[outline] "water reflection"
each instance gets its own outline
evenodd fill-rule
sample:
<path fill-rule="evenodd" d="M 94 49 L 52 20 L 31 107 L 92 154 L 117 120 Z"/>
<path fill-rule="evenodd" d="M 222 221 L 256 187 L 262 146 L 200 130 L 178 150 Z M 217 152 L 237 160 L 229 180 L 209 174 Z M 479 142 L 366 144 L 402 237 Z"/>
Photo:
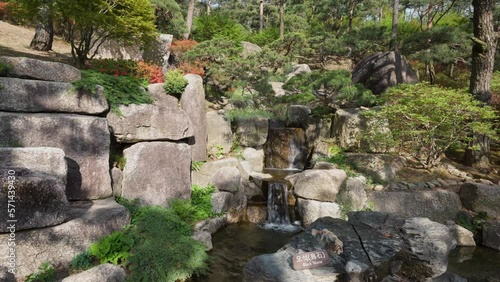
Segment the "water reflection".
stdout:
<path fill-rule="evenodd" d="M 449 262 L 448 271 L 455 273 L 465 278 L 470 282 L 500 282 L 500 252 L 484 247 L 459 247 L 452 251 L 449 256 Z"/>
<path fill-rule="evenodd" d="M 242 281 L 243 277 L 243 269 L 246 263 L 252 258 L 261 254 L 274 253 L 288 242 L 295 234 L 291 233 L 287 233 L 264 229 L 255 224 L 247 223 L 240 223 L 230 225 L 213 235 L 213 250 L 209 252 L 211 258 L 209 263 L 210 273 L 206 276 L 192 279 L 197 282 L 233 282 Z"/>

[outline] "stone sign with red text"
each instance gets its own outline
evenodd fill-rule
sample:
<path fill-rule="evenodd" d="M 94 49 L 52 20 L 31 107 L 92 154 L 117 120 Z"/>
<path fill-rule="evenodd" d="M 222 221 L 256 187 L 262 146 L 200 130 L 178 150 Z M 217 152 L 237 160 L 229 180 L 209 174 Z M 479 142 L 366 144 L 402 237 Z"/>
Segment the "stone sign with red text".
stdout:
<path fill-rule="evenodd" d="M 294 270 L 301 270 L 323 266 L 329 264 L 330 260 L 327 252 L 323 250 L 316 251 L 303 253 L 292 256 L 292 261 Z"/>

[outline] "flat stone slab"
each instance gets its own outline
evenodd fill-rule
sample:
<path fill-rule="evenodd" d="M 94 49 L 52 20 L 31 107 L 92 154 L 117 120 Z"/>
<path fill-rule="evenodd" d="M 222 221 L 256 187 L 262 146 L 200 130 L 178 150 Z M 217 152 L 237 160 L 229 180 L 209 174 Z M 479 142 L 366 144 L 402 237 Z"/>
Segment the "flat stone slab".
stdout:
<path fill-rule="evenodd" d="M 14 57 L 0 56 L 0 62 L 11 66 L 8 75 L 14 77 L 28 78 L 40 80 L 64 82 L 72 82 L 81 79 L 81 71 L 70 65 L 64 63 L 44 61 L 36 59 L 24 57 Z"/>
<path fill-rule="evenodd" d="M 16 113 L 0 112 L 0 147 L 53 147 L 62 149 L 65 153 L 68 170 L 67 186 L 66 195 L 69 200 L 81 200 L 105 198 L 112 195 L 111 183 L 109 171 L 109 157 L 110 135 L 107 120 L 103 118 L 71 114 L 48 114 Z"/>
<path fill-rule="evenodd" d="M 25 168 L 33 171 L 50 174 L 58 178 L 66 185 L 67 181 L 67 176 L 68 170 L 64 152 L 62 149 L 49 147 L 19 147 L 15 148 L 0 148 L 0 168 Z"/>
<path fill-rule="evenodd" d="M 62 282 L 121 282 L 125 281 L 126 273 L 122 267 L 108 263 L 102 264 L 77 274 L 68 277 L 62 280 Z"/>
<path fill-rule="evenodd" d="M 3 85 L 0 89 L 0 110 L 4 111 L 23 112 L 57 112 L 72 113 L 95 114 L 100 114 L 108 110 L 109 107 L 104 95 L 102 87 L 97 87 L 95 94 L 84 91 L 76 91 L 71 83 L 59 82 L 53 82 L 12 78 L 0 78 L 0 85 Z"/>
<path fill-rule="evenodd" d="M 51 226 L 59 224 L 66 220 L 68 216 L 69 204 L 65 194 L 66 186 L 60 179 L 52 175 L 33 171 L 25 169 L 14 168 L 10 169 L 0 168 L 0 200 L 5 207 L 4 212 L 0 213 L 0 232 L 12 232 L 11 230 L 21 230 Z"/>
<path fill-rule="evenodd" d="M 130 215 L 127 209 L 119 204 L 112 198 L 101 200 L 71 202 L 68 221 L 60 225 L 41 229 L 36 229 L 16 232 L 16 254 L 17 262 L 16 277 L 21 277 L 36 272 L 38 267 L 44 262 L 47 261 L 53 264 L 61 264 L 67 266 L 71 263 L 71 259 L 76 255 L 88 249 L 90 244 L 130 223 Z M 9 234 L 0 234 L 0 253 L 4 254 L 8 254 L 8 244 Z"/>

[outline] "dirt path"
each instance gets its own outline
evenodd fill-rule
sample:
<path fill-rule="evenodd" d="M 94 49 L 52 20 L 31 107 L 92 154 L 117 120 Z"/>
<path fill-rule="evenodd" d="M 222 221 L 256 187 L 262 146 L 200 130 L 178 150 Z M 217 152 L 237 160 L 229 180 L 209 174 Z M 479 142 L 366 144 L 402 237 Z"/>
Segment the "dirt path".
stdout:
<path fill-rule="evenodd" d="M 54 38 L 53 50 L 48 52 L 33 50 L 29 48 L 30 43 L 35 33 L 35 28 L 29 28 L 13 25 L 3 21 L 0 21 L 0 56 L 21 56 L 35 58 L 43 60 L 56 61 L 69 63 L 71 58 L 71 49 L 70 44 L 64 41 L 60 38 Z"/>

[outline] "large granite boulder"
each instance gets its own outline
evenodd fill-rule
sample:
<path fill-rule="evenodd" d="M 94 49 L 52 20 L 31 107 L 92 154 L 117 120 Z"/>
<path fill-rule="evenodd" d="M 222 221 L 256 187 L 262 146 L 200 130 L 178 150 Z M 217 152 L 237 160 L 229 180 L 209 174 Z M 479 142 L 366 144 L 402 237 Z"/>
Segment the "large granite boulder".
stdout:
<path fill-rule="evenodd" d="M 81 72 L 76 68 L 67 64 L 56 62 L 43 61 L 41 60 L 24 57 L 14 57 L 0 56 L 0 63 L 10 65 L 8 76 L 40 80 L 62 82 L 72 82 L 81 79 Z"/>
<path fill-rule="evenodd" d="M 421 260 L 426 262 L 432 268 L 432 277 L 437 277 L 446 272 L 448 263 L 447 257 L 450 251 L 456 247 L 456 242 L 448 227 L 442 224 L 432 221 L 427 218 L 420 218 L 407 219 L 401 229 L 404 235 L 405 242 L 409 245 L 413 253 Z"/>
<path fill-rule="evenodd" d="M 293 185 L 294 193 L 299 197 L 307 199 L 320 201 L 335 202 L 339 191 L 345 187 L 347 178 L 347 175 L 345 171 L 337 169 L 332 169 L 330 170 L 306 170 L 297 175 Z"/>
<path fill-rule="evenodd" d="M 300 74 L 310 73 L 311 71 L 310 67 L 306 64 L 294 64 L 292 67 L 292 71 L 288 74 L 287 75 L 287 80 L 291 79 L 291 78 Z"/>
<path fill-rule="evenodd" d="M 287 108 L 286 117 L 286 125 L 287 127 L 307 129 L 309 124 L 309 116 L 311 113 L 311 111 L 309 107 L 302 105 L 292 105 Z"/>
<path fill-rule="evenodd" d="M 64 151 L 58 148 L 42 147 L 18 147 L 16 148 L 0 148 L 0 159 L 3 163 L 0 163 L 0 168 L 23 168 L 37 172 L 49 174 L 61 180 L 66 186 L 68 170 Z"/>
<path fill-rule="evenodd" d="M 426 217 L 432 220 L 443 223 L 449 220 L 454 220 L 462 207 L 459 196 L 455 193 L 444 190 L 422 190 L 418 191 L 393 191 L 385 192 L 373 191 L 368 194 L 368 202 L 373 202 L 374 210 L 382 212 L 393 213 L 405 217 Z"/>
<path fill-rule="evenodd" d="M 122 267 L 108 263 L 104 264 L 101 264 L 85 271 L 70 276 L 62 280 L 62 282 L 125 282 L 126 272 Z"/>
<path fill-rule="evenodd" d="M 212 212 L 220 214 L 220 213 L 224 213 L 227 212 L 231 205 L 231 204 L 233 197 L 232 193 L 223 191 L 221 192 L 217 192 L 213 193 L 211 198 L 212 208 Z"/>
<path fill-rule="evenodd" d="M 112 183 L 113 196 L 116 197 L 121 197 L 122 193 L 122 189 L 123 173 L 119 168 L 115 167 L 113 167 L 110 172 L 111 173 Z"/>
<path fill-rule="evenodd" d="M 236 135 L 239 140 L 241 146 L 248 147 L 259 147 L 265 144 L 267 140 L 268 134 L 269 122 L 267 118 L 254 118 L 256 119 L 236 121 Z"/>
<path fill-rule="evenodd" d="M 58 82 L 52 82 L 11 78 L 0 78 L 0 85 L 3 85 L 0 89 L 0 110 L 18 112 L 64 112 L 69 113 L 100 114 L 108 110 L 108 104 L 104 96 L 102 87 L 96 86 L 96 94 L 85 91 L 80 91 L 74 90 L 72 83 Z"/>
<path fill-rule="evenodd" d="M 231 148 L 233 140 L 230 122 L 225 119 L 224 115 L 216 111 L 206 112 L 207 126 L 207 134 L 208 138 L 207 143 L 207 151 L 209 155 L 216 156 L 219 152 L 225 155 L 228 154 Z"/>
<path fill-rule="evenodd" d="M 243 57 L 245 58 L 251 55 L 258 53 L 262 51 L 262 48 L 255 44 L 249 42 L 243 41 L 241 43 L 243 49 L 242 54 Z"/>
<path fill-rule="evenodd" d="M 245 148 L 243 151 L 242 156 L 243 154 L 243 159 L 251 165 L 252 169 L 252 171 L 258 172 L 262 172 L 264 168 L 264 150 L 257 150 L 253 148 Z"/>
<path fill-rule="evenodd" d="M 240 184 L 241 174 L 238 168 L 234 167 L 222 167 L 216 171 L 211 178 L 210 182 L 214 184 L 216 189 L 223 191 L 234 192 L 238 191 Z"/>
<path fill-rule="evenodd" d="M 0 201 L 5 203 L 5 212 L 0 213 L 0 232 L 10 232 L 10 227 L 14 227 L 14 231 L 58 225 L 67 219 L 68 215 L 69 204 L 65 194 L 66 186 L 64 182 L 56 176 L 49 174 L 37 172 L 22 168 L 16 168 L 0 168 Z M 7 203 L 12 203 L 12 206 L 7 207 Z M 10 222 L 10 220 L 15 220 L 18 222 Z"/>
<path fill-rule="evenodd" d="M 426 281 L 445 273 L 447 264 L 447 257 L 450 250 L 454 248 L 454 242 L 446 226 L 420 218 L 407 219 L 394 217 L 386 214 L 360 212 L 351 214 L 349 222 L 329 217 L 320 218 L 310 225 L 305 231 L 291 239 L 289 243 L 275 253 L 262 255 L 255 257 L 248 262 L 244 269 L 244 281 L 383 281 Z M 329 257 L 329 264 L 319 267 L 297 271 L 292 268 L 292 257 L 317 250 L 323 250 L 327 252 Z M 397 275 L 400 280 L 383 280 L 390 275 Z"/>
<path fill-rule="evenodd" d="M 47 261 L 54 265 L 60 264 L 67 267 L 71 262 L 72 258 L 76 255 L 87 250 L 90 244 L 130 223 L 130 214 L 126 208 L 116 203 L 112 197 L 107 199 L 92 201 L 78 201 L 69 203 L 71 206 L 68 219 L 65 223 L 51 227 L 16 232 L 16 253 L 17 261 L 16 276 L 21 277 L 37 271 L 37 269 L 42 263 Z M 9 234 L 0 234 L 0 253 L 8 254 L 8 246 Z"/>
<path fill-rule="evenodd" d="M 205 163 L 200 167 L 198 171 L 192 171 L 192 184 L 197 185 L 204 187 L 210 184 L 214 184 L 212 181 L 212 177 L 220 168 L 227 167 L 227 168 L 234 167 L 238 167 L 238 160 L 235 158 L 228 158 Z"/>
<path fill-rule="evenodd" d="M 194 136 L 190 138 L 189 144 L 191 145 L 192 159 L 194 162 L 207 160 L 207 141 L 208 137 L 207 126 L 207 120 L 204 108 L 205 104 L 205 94 L 202 76 L 191 74 L 189 74 L 184 77 L 189 81 L 180 99 L 181 108 L 187 113 L 194 127 Z"/>
<path fill-rule="evenodd" d="M 123 171 L 122 190 L 122 197 L 129 199 L 138 199 L 139 204 L 144 205 L 154 205 L 167 206 L 169 200 L 179 198 L 189 199 L 191 196 L 191 183 L 190 174 L 191 164 L 190 149 L 189 145 L 182 143 L 156 142 L 145 142 L 135 144 L 124 150 L 124 155 L 126 159 L 126 164 Z"/>
<path fill-rule="evenodd" d="M 354 165 L 358 171 L 371 178 L 374 182 L 379 183 L 384 183 L 393 181 L 397 177 L 397 173 L 405 167 L 405 161 L 403 157 L 395 155 L 373 154 L 352 153 L 348 153 L 346 156 L 346 161 Z"/>
<path fill-rule="evenodd" d="M 66 194 L 69 200 L 90 199 L 108 198 L 112 193 L 109 169 L 109 158 L 110 136 L 107 120 L 103 118 L 79 115 L 61 114 L 37 114 L 0 112 L 0 147 L 53 147 L 62 149 L 65 153 L 68 171 Z"/>
<path fill-rule="evenodd" d="M 483 225 L 482 230 L 482 244 L 487 247 L 500 251 L 500 221 L 495 221 L 497 222 L 487 222 Z"/>
<path fill-rule="evenodd" d="M 356 108 L 348 108 L 346 109 L 338 109 L 334 115 L 332 127 L 332 137 L 334 137 L 338 145 L 348 151 L 386 152 L 390 150 L 390 149 L 375 140 L 366 138 L 364 135 L 371 130 L 378 130 L 384 132 L 389 132 L 388 128 L 383 127 L 376 123 L 368 120 L 362 114 L 364 110 Z"/>
<path fill-rule="evenodd" d="M 473 211 L 478 212 L 487 212 L 488 216 L 498 218 L 500 219 L 500 186 L 496 185 L 487 185 L 476 183 L 469 182 L 462 185 L 460 189 L 460 198 L 464 207 Z"/>
<path fill-rule="evenodd" d="M 123 105 L 119 106 L 120 115 L 112 111 L 106 116 L 111 129 L 118 142 L 125 143 L 135 143 L 141 141 L 178 140 L 186 139 L 193 136 L 194 132 L 192 124 L 187 113 L 178 106 L 178 100 L 174 97 L 166 95 L 162 95 L 162 84 L 154 84 L 149 90 L 154 101 L 154 104 L 139 104 Z"/>
<path fill-rule="evenodd" d="M 362 59 L 355 67 L 352 73 L 352 80 L 356 83 L 361 83 L 375 94 L 380 94 L 388 88 L 395 85 L 403 83 L 415 83 L 419 82 L 418 74 L 401 54 L 393 51 L 387 52 L 379 52 Z"/>
<path fill-rule="evenodd" d="M 308 226 L 318 219 L 323 217 L 342 218 L 340 207 L 337 203 L 325 202 L 313 200 L 310 200 L 299 198 L 298 197 L 297 202 L 298 211 L 302 219 L 303 226 Z"/>
<path fill-rule="evenodd" d="M 339 194 L 337 196 L 337 202 L 342 206 L 344 210 L 354 211 L 358 211 L 363 209 L 367 201 L 367 197 L 366 190 L 367 186 L 365 177 L 359 176 L 357 177 L 348 177 L 346 183 L 345 188 L 340 190 Z"/>

